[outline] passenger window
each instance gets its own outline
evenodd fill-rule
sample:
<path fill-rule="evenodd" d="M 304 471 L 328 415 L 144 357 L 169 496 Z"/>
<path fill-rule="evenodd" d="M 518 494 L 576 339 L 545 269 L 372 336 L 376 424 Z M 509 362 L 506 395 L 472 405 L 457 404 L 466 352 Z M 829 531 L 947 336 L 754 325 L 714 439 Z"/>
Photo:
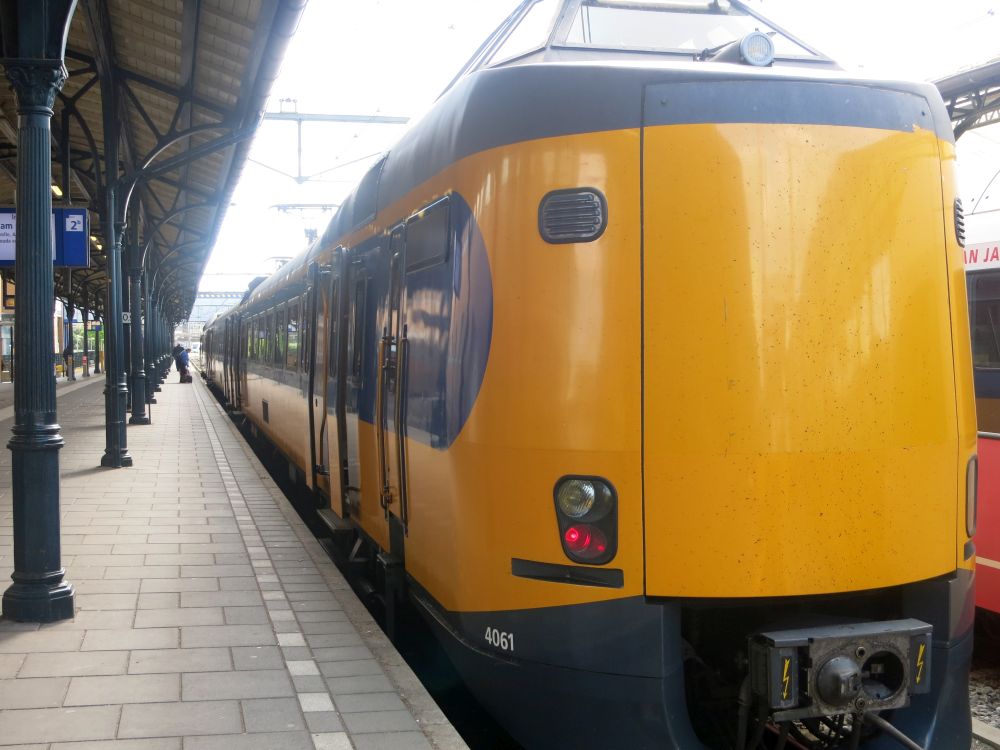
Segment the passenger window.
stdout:
<path fill-rule="evenodd" d="M 274 329 L 274 313 L 273 311 L 266 314 L 265 323 L 265 335 L 263 356 L 263 360 L 267 363 L 273 362 L 273 353 L 274 347 L 273 345 L 274 337 L 273 333 Z"/>
<path fill-rule="evenodd" d="M 340 297 L 341 281 L 338 279 L 333 282 L 330 308 L 329 329 L 328 333 L 331 344 L 328 358 L 328 377 L 332 378 L 337 376 L 339 357 L 337 353 L 340 345 Z"/>
<path fill-rule="evenodd" d="M 446 261 L 450 244 L 450 221 L 449 200 L 445 198 L 433 204 L 409 220 L 406 227 L 406 271 L 408 272 L 435 265 Z"/>
<path fill-rule="evenodd" d="M 350 325 L 350 339 L 352 343 L 351 374 L 353 378 L 361 378 L 363 369 L 363 355 L 365 340 L 364 332 L 365 326 L 365 314 L 368 280 L 364 278 L 355 282 L 353 298 L 354 302 L 352 309 Z"/>
<path fill-rule="evenodd" d="M 974 366 L 982 368 L 1000 368 L 1000 271 L 976 273 L 972 278 L 970 301 L 971 315 L 973 360 Z"/>
<path fill-rule="evenodd" d="M 290 369 L 296 368 L 298 364 L 299 342 L 299 300 L 295 299 L 288 305 L 287 334 L 287 343 L 286 366 Z"/>
<path fill-rule="evenodd" d="M 302 318 L 300 338 L 300 346 L 301 350 L 300 363 L 300 368 L 302 372 L 308 372 L 309 365 L 312 321 L 310 319 L 310 299 L 309 295 L 304 295 L 301 301 L 301 312 Z"/>
<path fill-rule="evenodd" d="M 286 335 L 285 324 L 285 317 L 286 313 L 284 305 L 276 311 L 274 334 L 275 334 L 274 342 L 273 363 L 277 366 L 283 368 L 285 363 L 285 339 Z"/>

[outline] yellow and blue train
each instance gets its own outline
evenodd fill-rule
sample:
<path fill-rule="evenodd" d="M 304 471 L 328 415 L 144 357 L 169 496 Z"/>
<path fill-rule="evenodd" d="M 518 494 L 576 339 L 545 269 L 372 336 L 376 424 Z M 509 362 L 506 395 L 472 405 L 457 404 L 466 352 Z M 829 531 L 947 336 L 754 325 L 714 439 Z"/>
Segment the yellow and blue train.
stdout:
<path fill-rule="evenodd" d="M 424 612 L 473 692 L 528 748 L 894 748 L 900 731 L 923 749 L 955 750 L 971 743 L 967 687 L 973 613 L 976 429 L 963 263 L 956 232 L 953 134 L 934 87 L 854 77 L 736 0 L 526 0 L 490 38 L 433 108 L 365 175 L 319 240 L 205 329 L 206 375 L 316 493 L 332 526 L 351 535 Z"/>

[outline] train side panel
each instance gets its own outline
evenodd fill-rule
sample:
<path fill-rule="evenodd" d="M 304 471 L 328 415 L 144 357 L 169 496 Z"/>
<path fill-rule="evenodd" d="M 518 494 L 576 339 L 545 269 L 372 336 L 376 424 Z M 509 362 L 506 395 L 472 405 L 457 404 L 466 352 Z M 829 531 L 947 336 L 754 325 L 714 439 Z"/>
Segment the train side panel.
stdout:
<path fill-rule="evenodd" d="M 456 194 L 454 217 L 460 203 L 468 206 L 472 215 L 456 227 L 466 252 L 454 269 L 455 316 L 447 325 L 454 348 L 445 355 L 450 359 L 472 358 L 472 326 L 457 322 L 457 315 L 486 317 L 485 299 L 462 299 L 469 294 L 483 297 L 488 290 L 463 277 L 476 262 L 486 261 L 492 301 L 489 360 L 478 396 L 449 382 L 446 389 L 456 396 L 475 399 L 466 420 L 450 445 L 417 439 L 422 425 L 411 416 L 407 449 L 411 511 L 406 546 L 406 571 L 447 610 L 469 612 L 558 605 L 631 596 L 642 592 L 642 504 L 640 478 L 640 322 L 638 130 L 628 130 L 531 141 L 480 153 L 459 162 L 381 213 L 379 218 L 399 217 L 452 191 Z M 558 479 L 571 473 L 606 477 L 619 492 L 619 553 L 608 566 L 624 571 L 624 587 L 613 589 L 560 585 L 511 575 L 512 558 L 566 565 L 553 503 L 553 489 Z M 609 219 L 607 231 L 593 243 L 547 244 L 534 221 L 540 200 L 548 191 L 583 186 L 600 189 L 607 198 Z M 420 322 L 432 320 L 440 302 L 436 295 L 420 287 L 408 291 L 410 337 L 438 335 Z M 468 243 L 481 243 L 487 257 L 477 261 Z M 442 368 L 442 377 L 462 378 L 460 371 Z M 409 409 L 417 392 L 412 386 L 406 395 Z M 373 507 L 376 498 L 366 494 L 361 504 Z"/>

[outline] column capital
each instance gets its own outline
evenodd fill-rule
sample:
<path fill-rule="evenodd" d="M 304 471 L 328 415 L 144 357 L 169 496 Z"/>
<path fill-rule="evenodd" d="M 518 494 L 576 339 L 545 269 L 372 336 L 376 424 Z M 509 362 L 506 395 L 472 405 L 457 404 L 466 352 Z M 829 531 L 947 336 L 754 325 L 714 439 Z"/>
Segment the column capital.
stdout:
<path fill-rule="evenodd" d="M 67 73 L 63 60 L 8 58 L 3 61 L 7 76 L 17 97 L 17 110 L 19 114 L 43 114 L 52 115 L 56 95 L 62 88 L 67 78 Z"/>

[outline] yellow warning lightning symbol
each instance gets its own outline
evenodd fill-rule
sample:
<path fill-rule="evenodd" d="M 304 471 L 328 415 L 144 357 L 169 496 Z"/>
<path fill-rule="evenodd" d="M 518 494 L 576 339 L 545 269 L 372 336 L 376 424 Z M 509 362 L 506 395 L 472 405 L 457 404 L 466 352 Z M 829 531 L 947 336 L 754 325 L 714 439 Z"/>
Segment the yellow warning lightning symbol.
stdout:
<path fill-rule="evenodd" d="M 918 652 L 916 660 L 917 669 L 916 684 L 920 684 L 921 683 L 924 666 L 924 656 L 926 647 L 926 643 L 919 643 Z"/>
<path fill-rule="evenodd" d="M 784 658 L 783 673 L 783 679 L 782 677 L 783 686 L 782 699 L 789 699 L 790 677 L 789 673 L 791 658 Z"/>

